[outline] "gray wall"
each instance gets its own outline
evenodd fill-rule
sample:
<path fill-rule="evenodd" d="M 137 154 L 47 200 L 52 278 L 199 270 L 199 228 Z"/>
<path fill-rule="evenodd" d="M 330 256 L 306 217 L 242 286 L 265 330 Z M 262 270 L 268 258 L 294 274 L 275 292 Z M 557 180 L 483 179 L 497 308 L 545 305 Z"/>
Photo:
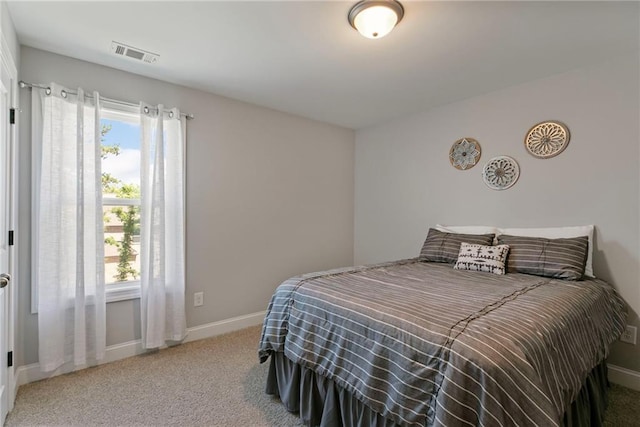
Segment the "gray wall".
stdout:
<path fill-rule="evenodd" d="M 135 102 L 142 100 L 177 107 L 196 116 L 187 126 L 187 325 L 191 327 L 264 310 L 276 286 L 291 275 L 353 264 L 354 135 L 352 131 L 191 89 L 22 46 L 20 78 L 26 81 L 45 83 L 53 81 L 68 86 L 100 91 L 103 96 Z M 30 112 L 30 92 L 24 89 L 21 94 L 20 139 L 19 155 L 21 188 L 20 199 L 20 259 L 19 338 L 17 353 L 18 365 L 37 362 L 37 316 L 30 314 Z M 139 337 L 139 300 L 107 304 L 107 345 L 129 341 Z M 204 291 L 204 306 L 193 308 L 193 292 Z"/>
<path fill-rule="evenodd" d="M 629 323 L 639 327 L 640 297 L 640 218 L 639 201 L 640 163 L 639 54 L 632 55 L 455 103 L 356 132 L 355 223 L 355 262 L 361 264 L 417 256 L 429 227 L 439 223 L 454 225 L 486 225 L 537 227 L 596 224 L 594 264 L 595 274 L 615 285 L 631 308 Z M 570 129 L 571 140 L 565 152 L 554 158 L 542 160 L 529 155 L 523 144 L 524 135 L 533 124 L 550 119 L 564 121 Z M 494 191 L 485 186 L 481 177 L 482 167 L 491 157 L 508 154 L 519 162 L 521 173 L 519 181 L 507 191 Z M 470 170 L 460 171 L 449 165 L 448 153 L 452 143 L 463 136 L 478 139 L 482 149 L 480 164 Z M 640 347 L 616 342 L 610 362 L 640 372 Z"/>

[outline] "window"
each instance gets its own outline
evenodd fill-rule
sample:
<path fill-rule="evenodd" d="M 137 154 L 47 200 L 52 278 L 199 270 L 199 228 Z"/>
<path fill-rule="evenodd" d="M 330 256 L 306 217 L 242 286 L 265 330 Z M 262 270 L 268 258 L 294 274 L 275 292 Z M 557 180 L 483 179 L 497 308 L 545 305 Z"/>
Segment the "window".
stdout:
<path fill-rule="evenodd" d="M 105 341 L 104 318 L 105 302 L 139 297 L 142 322 L 143 347 L 151 349 L 165 345 L 167 336 L 174 341 L 181 341 L 186 333 L 184 306 L 185 279 L 184 186 L 185 119 L 176 108 L 165 112 L 162 106 L 134 105 L 107 99 L 102 104 L 97 93 L 87 96 L 81 88 L 76 92 L 53 83 L 48 90 L 39 91 L 32 98 L 33 189 L 32 256 L 33 279 L 32 310 L 39 311 L 38 326 L 40 333 L 40 363 L 44 371 L 53 371 L 67 360 L 73 360 L 76 365 L 83 364 L 94 355 L 100 358 Z M 163 218 L 160 224 L 144 221 L 147 215 Z M 164 293 L 165 298 L 152 298 L 156 289 Z M 146 194 L 140 191 L 141 183 Z M 107 236 L 102 232 L 106 225 Z"/>
<path fill-rule="evenodd" d="M 139 115 L 130 113 L 103 109 L 101 122 L 102 146 L 102 181 L 104 224 L 104 265 L 107 302 L 136 298 L 140 296 L 140 128 Z"/>

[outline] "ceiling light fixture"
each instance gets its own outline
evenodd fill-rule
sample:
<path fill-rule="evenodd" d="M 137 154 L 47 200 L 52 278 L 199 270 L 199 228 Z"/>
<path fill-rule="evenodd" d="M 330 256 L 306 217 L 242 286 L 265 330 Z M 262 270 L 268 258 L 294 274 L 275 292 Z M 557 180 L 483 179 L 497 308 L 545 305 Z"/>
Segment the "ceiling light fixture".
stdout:
<path fill-rule="evenodd" d="M 383 37 L 389 33 L 402 18 L 404 14 L 404 7 L 396 0 L 362 0 L 353 6 L 350 11 L 348 16 L 349 24 L 361 33 L 365 37 L 375 39 Z"/>

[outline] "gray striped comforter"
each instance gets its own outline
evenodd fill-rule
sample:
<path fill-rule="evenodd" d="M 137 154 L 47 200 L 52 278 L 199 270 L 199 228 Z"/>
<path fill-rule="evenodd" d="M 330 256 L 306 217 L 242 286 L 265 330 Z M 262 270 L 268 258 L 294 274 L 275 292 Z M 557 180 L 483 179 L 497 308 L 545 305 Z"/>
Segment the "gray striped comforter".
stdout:
<path fill-rule="evenodd" d="M 611 286 L 599 280 L 565 281 L 523 274 L 496 275 L 485 273 L 453 270 L 451 265 L 404 260 L 396 262 L 317 273 L 290 279 L 279 286 L 268 307 L 259 348 L 260 361 L 264 362 L 272 352 L 283 352 L 291 360 L 332 379 L 378 413 L 403 425 L 560 426 L 564 411 L 575 398 L 589 372 L 607 356 L 609 345 L 622 333 L 625 317 L 624 303 Z"/>

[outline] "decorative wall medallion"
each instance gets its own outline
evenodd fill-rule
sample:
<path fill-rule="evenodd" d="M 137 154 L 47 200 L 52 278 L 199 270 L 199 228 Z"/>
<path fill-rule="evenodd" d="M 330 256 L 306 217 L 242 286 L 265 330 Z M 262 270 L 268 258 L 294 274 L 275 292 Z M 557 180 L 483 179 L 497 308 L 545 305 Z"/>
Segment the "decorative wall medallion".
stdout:
<path fill-rule="evenodd" d="M 515 184 L 519 176 L 519 165 L 513 158 L 506 156 L 499 156 L 491 159 L 486 163 L 483 169 L 483 178 L 486 185 L 492 189 L 497 190 L 503 190 L 509 188 Z"/>
<path fill-rule="evenodd" d="M 469 169 L 476 165 L 480 158 L 481 154 L 481 147 L 477 140 L 470 138 L 463 138 L 456 141 L 452 146 L 449 153 L 449 158 L 452 165 L 459 170 Z"/>
<path fill-rule="evenodd" d="M 530 129 L 525 138 L 524 142 L 526 148 L 531 155 L 540 158 L 549 158 L 558 155 L 565 149 L 569 142 L 570 138 L 570 134 L 568 128 L 563 123 L 555 121 L 545 121 L 537 124 Z"/>

